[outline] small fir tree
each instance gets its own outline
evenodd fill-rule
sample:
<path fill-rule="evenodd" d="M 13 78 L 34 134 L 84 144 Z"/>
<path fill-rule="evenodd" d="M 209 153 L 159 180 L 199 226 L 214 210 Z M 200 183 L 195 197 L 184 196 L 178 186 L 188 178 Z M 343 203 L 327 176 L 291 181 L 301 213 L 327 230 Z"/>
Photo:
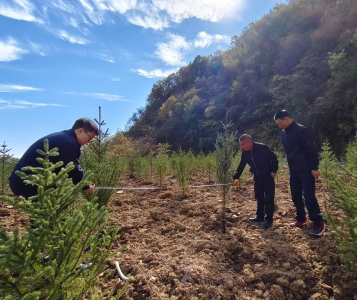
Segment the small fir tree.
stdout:
<path fill-rule="evenodd" d="M 1 190 L 1 194 L 4 194 L 6 188 L 8 184 L 8 178 L 13 169 L 14 165 L 12 159 L 12 155 L 9 154 L 11 150 L 7 148 L 7 146 L 4 140 L 4 142 L 0 149 L 0 170 Z"/>
<path fill-rule="evenodd" d="M 172 170 L 173 174 L 177 180 L 180 187 L 181 187 L 184 196 L 186 190 L 189 183 L 189 178 L 192 167 L 192 164 L 191 166 L 192 161 L 189 153 L 186 153 L 181 150 L 170 159 L 175 163 L 172 163 L 172 166 L 174 166 Z"/>
<path fill-rule="evenodd" d="M 326 141 L 325 141 L 322 146 L 322 150 L 320 153 L 320 160 L 319 167 L 321 174 L 322 180 L 326 188 L 329 189 L 329 181 L 334 179 L 336 175 L 336 168 L 338 164 L 337 161 L 336 157 L 332 151 L 330 146 L 328 142 Z"/>
<path fill-rule="evenodd" d="M 169 168 L 169 161 L 168 157 L 166 153 L 161 153 L 163 154 L 159 154 L 159 156 L 154 159 L 153 165 L 155 173 L 155 174 L 159 180 L 160 187 L 162 187 L 162 185 L 166 175 L 168 174 Z"/>
<path fill-rule="evenodd" d="M 350 266 L 353 270 L 357 270 L 357 172 L 344 167 L 340 166 L 341 170 L 344 174 L 329 173 L 326 179 L 327 180 L 330 194 L 329 200 L 333 207 L 333 211 L 338 211 L 340 212 L 338 217 L 332 214 L 330 209 L 326 205 L 327 215 L 327 220 L 340 238 L 339 246 L 344 255 L 345 260 L 345 264 Z"/>
<path fill-rule="evenodd" d="M 95 198 L 90 201 L 81 200 L 80 196 L 84 187 L 89 183 L 91 175 L 88 171 L 81 182 L 74 187 L 68 173 L 76 167 L 72 162 L 63 167 L 63 162 L 51 163 L 50 158 L 59 154 L 57 147 L 50 150 L 48 140 L 44 140 L 44 150 L 37 150 L 40 156 L 37 160 L 43 167 L 26 167 L 16 173 L 26 183 L 37 187 L 37 195 L 25 200 L 22 196 L 20 201 L 3 196 L 4 200 L 15 206 L 32 220 L 32 226 L 28 227 L 25 235 L 20 236 L 17 228 L 9 235 L 5 229 L 0 229 L 0 299 L 81 299 L 92 291 L 96 284 L 98 275 L 106 268 L 105 263 L 114 240 L 118 237 L 118 226 L 108 226 L 106 217 L 108 212 L 104 206 L 99 208 Z M 81 271 L 80 263 L 90 262 L 94 264 L 89 268 Z"/>
<path fill-rule="evenodd" d="M 222 124 L 225 133 L 220 133 L 217 138 L 215 145 L 216 150 L 215 154 L 216 164 L 216 174 L 217 182 L 224 185 L 220 187 L 222 194 L 223 201 L 222 214 L 222 232 L 225 233 L 226 231 L 226 222 L 225 218 L 226 204 L 229 198 L 229 192 L 231 185 L 233 176 L 235 171 L 234 164 L 234 160 L 236 152 L 236 138 L 237 132 L 229 133 L 229 128 L 234 124 L 231 122 L 228 123 L 226 116 L 226 122 Z"/>
<path fill-rule="evenodd" d="M 357 169 L 357 137 L 353 142 L 349 143 L 346 149 L 346 156 L 345 154 L 346 161 L 350 170 L 356 171 Z"/>
<path fill-rule="evenodd" d="M 212 182 L 211 181 L 215 173 L 216 168 L 216 164 L 215 155 L 214 153 L 210 153 L 206 156 L 204 164 L 205 162 L 206 173 L 208 178 L 208 182 Z"/>
<path fill-rule="evenodd" d="M 84 148 L 80 159 L 81 165 L 85 171 L 90 171 L 94 174 L 92 179 L 97 186 L 117 186 L 118 182 L 125 167 L 125 162 L 117 155 L 109 153 L 111 145 L 107 128 L 104 132 L 102 128 L 106 123 L 101 118 L 101 109 L 99 106 L 99 119 L 93 120 L 97 123 L 99 130 L 99 135 L 88 144 Z M 107 205 L 114 190 L 106 189 L 96 190 L 95 196 L 98 198 L 99 207 Z M 89 199 L 92 196 L 88 196 Z"/>

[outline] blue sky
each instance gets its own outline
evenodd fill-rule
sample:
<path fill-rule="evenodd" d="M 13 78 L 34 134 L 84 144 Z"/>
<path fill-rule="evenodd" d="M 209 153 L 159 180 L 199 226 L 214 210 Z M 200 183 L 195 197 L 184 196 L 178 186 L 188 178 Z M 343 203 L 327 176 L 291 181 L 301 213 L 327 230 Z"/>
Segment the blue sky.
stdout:
<path fill-rule="evenodd" d="M 0 117 L 2 128 L 0 135 L 0 142 L 5 141 L 16 157 L 20 157 L 34 141 L 50 133 L 70 128 L 75 120 L 81 117 L 95 118 L 98 114 L 98 107 L 102 106 L 102 115 L 112 133 L 124 128 L 126 123 L 136 109 L 145 105 L 146 99 L 154 83 L 192 61 L 196 55 L 208 55 L 218 50 L 228 49 L 232 35 L 241 33 L 242 29 L 268 12 L 277 2 L 286 2 L 282 0 L 38 0 L 0 0 Z"/>

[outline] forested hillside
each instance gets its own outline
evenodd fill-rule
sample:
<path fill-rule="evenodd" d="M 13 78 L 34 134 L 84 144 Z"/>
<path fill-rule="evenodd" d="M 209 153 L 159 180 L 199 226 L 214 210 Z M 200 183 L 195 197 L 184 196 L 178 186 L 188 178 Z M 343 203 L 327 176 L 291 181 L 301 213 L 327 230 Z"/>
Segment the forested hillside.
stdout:
<path fill-rule="evenodd" d="M 280 130 L 273 121 L 273 115 L 278 110 L 284 108 L 290 111 L 295 120 L 310 127 L 314 131 L 318 144 L 327 138 L 336 152 L 341 155 L 346 144 L 356 136 L 357 122 L 357 0 L 292 0 L 288 3 L 276 5 L 271 12 L 252 24 L 240 34 L 232 37 L 232 45 L 229 50 L 213 54 L 207 57 L 197 56 L 193 62 L 154 85 L 147 99 L 146 107 L 139 109 L 128 122 L 128 135 L 136 138 L 142 136 L 152 137 L 158 142 L 166 142 L 172 145 L 174 149 L 178 148 L 208 151 L 214 148 L 214 141 L 221 126 L 220 120 L 224 119 L 227 109 L 235 127 L 240 133 L 249 132 L 255 140 L 267 143 L 273 147 L 280 147 Z"/>

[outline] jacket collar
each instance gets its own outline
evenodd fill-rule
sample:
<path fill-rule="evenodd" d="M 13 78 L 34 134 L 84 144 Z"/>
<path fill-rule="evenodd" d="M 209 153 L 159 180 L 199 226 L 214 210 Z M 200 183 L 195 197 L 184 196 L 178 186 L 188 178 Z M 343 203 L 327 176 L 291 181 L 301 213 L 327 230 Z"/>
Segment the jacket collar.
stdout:
<path fill-rule="evenodd" d="M 291 125 L 285 129 L 284 130 L 288 135 L 297 125 L 297 124 L 294 120 Z"/>
<path fill-rule="evenodd" d="M 67 130 L 65 131 L 69 133 L 68 134 L 78 143 L 79 149 L 81 146 L 78 141 L 77 138 L 77 136 L 74 130 L 72 129 Z"/>

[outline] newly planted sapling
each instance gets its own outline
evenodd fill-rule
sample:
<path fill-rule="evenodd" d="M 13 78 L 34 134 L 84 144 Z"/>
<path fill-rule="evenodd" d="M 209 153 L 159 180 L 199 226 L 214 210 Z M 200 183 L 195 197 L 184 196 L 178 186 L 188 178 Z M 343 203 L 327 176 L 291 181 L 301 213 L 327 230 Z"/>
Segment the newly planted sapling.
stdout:
<path fill-rule="evenodd" d="M 5 190 L 7 186 L 8 178 L 14 167 L 14 161 L 12 157 L 12 156 L 14 156 L 9 154 L 11 150 L 7 148 L 7 146 L 4 140 L 4 142 L 0 149 L 0 170 L 1 190 L 1 194 L 4 194 Z"/>
<path fill-rule="evenodd" d="M 169 168 L 169 160 L 167 154 L 163 153 L 161 154 L 155 158 L 153 163 L 154 169 L 156 175 L 159 180 L 160 187 L 162 187 L 162 185 L 166 175 L 168 174 Z"/>
<path fill-rule="evenodd" d="M 357 169 L 357 136 L 356 138 L 353 142 L 349 143 L 347 147 L 346 152 L 345 158 L 348 165 L 348 168 L 353 171 L 356 171 Z"/>
<path fill-rule="evenodd" d="M 206 158 L 203 152 L 200 152 L 197 156 L 197 158 L 196 156 L 197 164 L 203 176 L 205 176 L 205 172 L 206 168 L 205 159 Z"/>
<path fill-rule="evenodd" d="M 139 173 L 142 180 L 144 180 L 146 182 L 148 181 L 150 173 L 150 160 L 149 162 L 148 158 L 142 157 L 141 160 Z"/>
<path fill-rule="evenodd" d="M 80 159 L 81 165 L 85 171 L 91 171 L 93 174 L 93 182 L 98 186 L 117 186 L 118 182 L 125 167 L 124 161 L 117 155 L 109 153 L 111 144 L 109 137 L 108 128 L 104 131 L 102 128 L 105 124 L 104 120 L 101 119 L 101 109 L 99 106 L 99 120 L 95 119 L 99 129 L 99 135 L 87 145 L 84 148 Z M 114 190 L 106 189 L 96 190 L 96 195 L 98 198 L 99 207 L 107 205 Z"/>
<path fill-rule="evenodd" d="M 336 171 L 338 167 L 338 163 L 336 157 L 332 151 L 330 146 L 328 142 L 326 141 L 325 141 L 322 146 L 322 150 L 320 153 L 320 160 L 319 167 L 321 174 L 322 180 L 326 188 L 329 189 L 329 181 L 333 180 L 336 175 Z"/>
<path fill-rule="evenodd" d="M 214 153 L 210 153 L 205 157 L 205 161 L 206 175 L 207 173 L 206 177 L 208 178 L 208 182 L 211 182 L 211 179 L 212 181 L 216 170 L 216 166 L 215 155 Z"/>
<path fill-rule="evenodd" d="M 91 172 L 86 173 L 81 181 L 75 187 L 68 175 L 75 167 L 72 162 L 63 167 L 63 162 L 51 163 L 51 157 L 58 156 L 58 148 L 50 149 L 48 140 L 44 140 L 44 150 L 37 150 L 40 156 L 37 160 L 43 167 L 26 167 L 16 173 L 26 183 L 37 187 L 37 195 L 27 199 L 21 198 L 15 200 L 9 197 L 3 197 L 7 202 L 16 207 L 32 221 L 32 226 L 27 227 L 25 235 L 20 235 L 17 228 L 10 235 L 5 228 L 0 229 L 0 299 L 64 299 L 75 300 L 90 296 L 92 289 L 96 286 L 98 276 L 106 267 L 106 261 L 113 243 L 118 237 L 118 226 L 111 226 L 107 220 L 107 211 L 105 207 L 98 208 L 97 199 L 93 198 L 89 201 L 85 201 L 81 196 L 83 188 L 90 183 Z M 80 270 L 80 263 L 92 262 L 91 268 L 85 270 Z"/>
<path fill-rule="evenodd" d="M 229 192 L 231 185 L 233 176 L 236 171 L 234 161 L 235 155 L 237 151 L 236 148 L 236 139 L 237 131 L 229 133 L 229 129 L 234 123 L 228 121 L 226 116 L 226 122 L 222 124 L 224 131 L 223 133 L 219 133 L 215 145 L 216 150 L 215 154 L 216 166 L 216 173 L 217 183 L 223 184 L 220 188 L 223 202 L 221 219 L 222 223 L 222 232 L 225 233 L 226 231 L 226 218 L 225 220 L 226 203 L 229 198 Z"/>
<path fill-rule="evenodd" d="M 174 161 L 173 166 L 174 166 L 173 171 L 173 173 L 178 182 L 179 185 L 182 190 L 184 196 L 188 185 L 191 168 L 190 162 L 191 164 L 192 160 L 189 158 L 191 157 L 181 150 L 170 159 Z"/>

